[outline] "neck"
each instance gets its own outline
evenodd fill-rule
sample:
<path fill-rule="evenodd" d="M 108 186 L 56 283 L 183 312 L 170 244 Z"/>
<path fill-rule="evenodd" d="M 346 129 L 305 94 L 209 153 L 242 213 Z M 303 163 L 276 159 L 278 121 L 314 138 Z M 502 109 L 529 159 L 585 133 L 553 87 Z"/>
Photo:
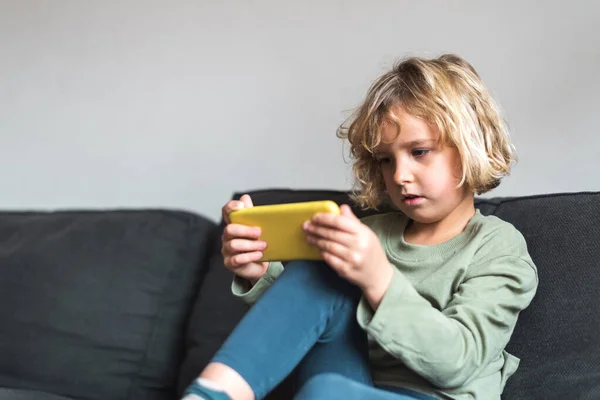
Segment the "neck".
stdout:
<path fill-rule="evenodd" d="M 442 243 L 449 240 L 463 232 L 469 221 L 475 215 L 474 196 L 468 195 L 463 200 L 452 212 L 442 219 L 438 221 L 429 223 L 422 223 L 415 221 L 411 221 L 410 225 L 405 232 L 405 240 L 411 243 L 429 245 Z"/>

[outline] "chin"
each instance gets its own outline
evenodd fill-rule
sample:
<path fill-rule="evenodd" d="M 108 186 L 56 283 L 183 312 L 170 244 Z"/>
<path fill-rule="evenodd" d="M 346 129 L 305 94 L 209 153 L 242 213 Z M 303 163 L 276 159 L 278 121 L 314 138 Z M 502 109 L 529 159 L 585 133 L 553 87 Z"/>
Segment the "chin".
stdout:
<path fill-rule="evenodd" d="M 423 225 L 435 223 L 441 220 L 439 219 L 441 218 L 427 216 L 417 215 L 412 215 L 406 214 L 409 218 L 416 222 L 420 224 L 425 224 Z"/>
<path fill-rule="evenodd" d="M 398 207 L 398 209 L 406 215 L 410 219 L 421 224 L 428 224 L 437 222 L 441 219 L 439 215 L 432 215 L 424 210 L 415 209 L 417 210 L 406 209 L 405 207 Z"/>

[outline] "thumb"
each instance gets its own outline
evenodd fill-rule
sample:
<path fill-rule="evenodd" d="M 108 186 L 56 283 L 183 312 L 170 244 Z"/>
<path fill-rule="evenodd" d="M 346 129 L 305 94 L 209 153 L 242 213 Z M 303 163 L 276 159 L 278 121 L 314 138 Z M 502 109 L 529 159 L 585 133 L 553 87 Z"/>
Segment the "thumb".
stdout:
<path fill-rule="evenodd" d="M 359 220 L 357 216 L 353 213 L 352 209 L 347 204 L 343 204 L 340 208 L 341 212 L 341 215 L 348 217 L 355 220 Z"/>
<path fill-rule="evenodd" d="M 251 197 L 247 194 L 243 194 L 245 195 L 241 196 L 240 201 L 242 201 L 244 205 L 244 208 L 251 208 L 253 207 L 253 203 Z"/>

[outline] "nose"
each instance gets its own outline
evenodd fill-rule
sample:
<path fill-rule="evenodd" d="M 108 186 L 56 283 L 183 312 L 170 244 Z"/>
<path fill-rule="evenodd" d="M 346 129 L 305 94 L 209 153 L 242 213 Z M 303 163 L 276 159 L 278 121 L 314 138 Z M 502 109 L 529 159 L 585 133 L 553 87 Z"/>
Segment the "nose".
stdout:
<path fill-rule="evenodd" d="M 398 159 L 396 162 L 394 176 L 394 181 L 397 183 L 395 184 L 404 185 L 412 182 L 414 178 L 412 171 L 408 162 Z"/>

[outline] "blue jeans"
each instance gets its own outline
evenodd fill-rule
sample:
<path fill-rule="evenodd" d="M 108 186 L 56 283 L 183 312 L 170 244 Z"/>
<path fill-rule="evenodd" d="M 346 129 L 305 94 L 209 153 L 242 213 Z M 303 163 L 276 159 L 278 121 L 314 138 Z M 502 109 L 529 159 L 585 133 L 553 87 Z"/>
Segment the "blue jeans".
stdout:
<path fill-rule="evenodd" d="M 342 398 L 347 399 L 402 400 L 415 399 L 430 400 L 435 398 L 401 388 L 374 388 L 369 368 L 367 336 L 356 321 L 356 309 L 361 293 L 359 289 L 341 278 L 323 262 L 312 262 L 301 261 L 288 263 L 283 272 L 244 317 L 211 361 L 225 364 L 237 371 L 251 386 L 257 399 L 261 399 L 296 368 L 299 390 L 295 399 L 325 399 Z"/>

